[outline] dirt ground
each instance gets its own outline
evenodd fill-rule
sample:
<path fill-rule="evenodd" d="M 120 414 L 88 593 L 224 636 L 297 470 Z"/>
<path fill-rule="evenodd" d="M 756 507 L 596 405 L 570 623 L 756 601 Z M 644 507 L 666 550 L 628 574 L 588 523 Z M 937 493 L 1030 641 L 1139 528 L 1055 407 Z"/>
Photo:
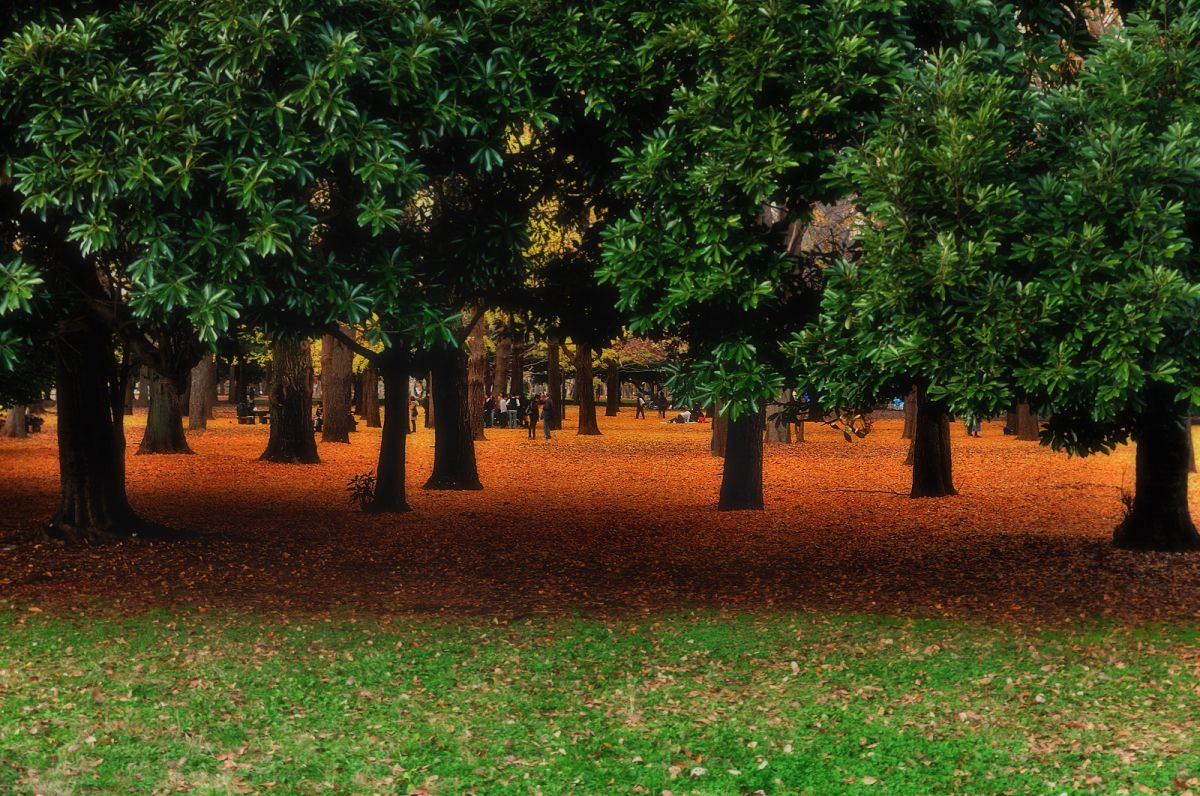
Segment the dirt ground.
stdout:
<path fill-rule="evenodd" d="M 603 437 L 576 437 L 573 406 L 566 428 L 551 441 L 529 441 L 524 430 L 493 429 L 477 447 L 484 492 L 430 492 L 419 489 L 431 467 L 433 432 L 422 427 L 409 441 L 410 514 L 384 517 L 361 514 L 348 500 L 347 481 L 373 468 L 380 432 L 361 426 L 350 444 L 320 444 L 321 465 L 259 463 L 268 428 L 238 425 L 225 405 L 208 431 L 188 435 L 196 456 L 135 456 L 145 410 L 129 420 L 128 492 L 135 508 L 149 519 L 194 533 L 185 541 L 68 548 L 17 541 L 17 534 L 50 516 L 58 491 L 53 414 L 44 432 L 24 440 L 0 439 L 0 602 L 59 610 L 100 605 L 126 611 L 171 604 L 256 610 L 356 609 L 394 613 L 485 613 L 505 619 L 532 613 L 616 614 L 641 610 L 697 607 L 830 609 L 874 613 L 972 616 L 1041 622 L 1110 615 L 1135 620 L 1195 619 L 1200 613 L 1200 554 L 1137 554 L 1111 549 L 1109 534 L 1121 515 L 1120 489 L 1133 485 L 1133 450 L 1080 460 L 1002 435 L 1000 422 L 987 424 L 978 440 L 953 431 L 956 498 L 911 501 L 898 420 L 880 420 L 866 440 L 846 442 L 839 432 L 809 423 L 805 443 L 768 446 L 765 456 L 766 512 L 716 512 L 721 461 L 710 456 L 708 425 L 674 426 L 624 410 L 620 418 L 600 418 Z"/>

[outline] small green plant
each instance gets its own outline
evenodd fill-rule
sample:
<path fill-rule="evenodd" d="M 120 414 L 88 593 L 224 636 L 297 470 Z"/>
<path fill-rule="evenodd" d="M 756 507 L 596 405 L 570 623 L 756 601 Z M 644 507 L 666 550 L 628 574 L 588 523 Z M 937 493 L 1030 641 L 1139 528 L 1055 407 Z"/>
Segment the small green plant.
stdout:
<path fill-rule="evenodd" d="M 373 470 L 366 473 L 353 476 L 349 482 L 347 490 L 350 494 L 350 501 L 358 505 L 360 509 L 366 510 L 369 505 L 374 501 L 377 479 Z"/>

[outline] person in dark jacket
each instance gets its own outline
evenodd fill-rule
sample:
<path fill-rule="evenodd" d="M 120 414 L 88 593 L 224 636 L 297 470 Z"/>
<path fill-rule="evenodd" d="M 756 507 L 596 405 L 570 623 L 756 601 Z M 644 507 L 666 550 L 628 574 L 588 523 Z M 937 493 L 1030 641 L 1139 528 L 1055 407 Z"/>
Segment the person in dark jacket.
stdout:
<path fill-rule="evenodd" d="M 528 439 L 536 439 L 536 433 L 537 423 L 539 416 L 539 402 L 536 397 L 532 397 L 528 402 L 525 413 L 528 420 Z"/>
<path fill-rule="evenodd" d="M 665 418 L 667 407 L 667 398 L 664 391 L 660 390 L 656 398 L 656 403 L 660 418 Z"/>

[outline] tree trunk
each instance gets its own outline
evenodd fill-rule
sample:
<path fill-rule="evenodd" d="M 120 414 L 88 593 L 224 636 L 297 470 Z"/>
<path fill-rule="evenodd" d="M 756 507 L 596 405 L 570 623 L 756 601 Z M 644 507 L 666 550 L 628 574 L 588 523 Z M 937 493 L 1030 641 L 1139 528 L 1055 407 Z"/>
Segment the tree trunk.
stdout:
<path fill-rule="evenodd" d="M 720 411 L 720 401 L 715 401 L 713 407 L 712 431 L 710 441 L 710 449 L 713 456 L 725 459 L 727 449 L 729 425 L 727 415 Z"/>
<path fill-rule="evenodd" d="M 509 336 L 505 335 L 499 338 L 496 343 L 495 364 L 493 375 L 492 395 L 497 399 L 502 395 L 507 395 L 507 384 L 509 376 L 510 358 L 513 345 L 513 340 Z M 513 394 L 520 394 L 520 384 L 513 384 Z"/>
<path fill-rule="evenodd" d="M 1154 551 L 1176 551 L 1200 549 L 1200 539 L 1190 515 L 1188 500 L 1188 418 L 1174 406 L 1169 393 L 1153 386 L 1148 389 L 1148 409 L 1138 417 L 1136 430 L 1135 493 L 1130 510 L 1123 521 L 1114 531 L 1114 544 L 1119 548 Z"/>
<path fill-rule="evenodd" d="M 917 400 L 917 412 L 912 449 L 913 461 L 912 486 L 910 496 L 914 498 L 948 496 L 957 494 L 952 481 L 952 462 L 949 417 L 944 405 L 930 400 L 924 389 L 918 389 Z"/>
<path fill-rule="evenodd" d="M 549 337 L 547 347 L 547 370 L 548 394 L 552 397 L 555 409 L 551 416 L 550 425 L 551 430 L 560 430 L 562 426 L 563 411 L 561 409 L 563 403 L 562 398 L 562 376 L 559 356 L 560 344 L 557 337 Z"/>
<path fill-rule="evenodd" d="M 2 431 L 0 431 L 0 436 L 11 438 L 27 438 L 26 419 L 26 404 L 18 404 L 11 407 L 9 411 Z"/>
<path fill-rule="evenodd" d="M 779 403 L 767 405 L 765 420 L 765 442 L 772 444 L 791 444 L 791 423 L 787 418 L 782 416 L 786 405 L 791 399 L 790 390 L 781 390 L 778 399 Z"/>
<path fill-rule="evenodd" d="M 135 406 L 145 407 L 149 406 L 150 385 L 148 368 L 143 366 L 138 369 L 137 390 L 137 397 L 135 401 Z"/>
<path fill-rule="evenodd" d="M 524 383 L 523 350 L 519 344 L 513 341 L 510 351 L 511 369 L 509 389 L 511 394 L 515 394 L 521 396 L 525 396 Z"/>
<path fill-rule="evenodd" d="M 227 402 L 233 404 L 240 403 L 241 396 L 241 392 L 244 388 L 238 375 L 238 371 L 241 366 L 238 364 L 237 357 L 231 357 L 229 367 L 229 391 L 227 397 Z"/>
<path fill-rule="evenodd" d="M 387 350 L 380 358 L 377 372 L 383 377 L 385 396 L 384 421 L 376 473 L 377 478 L 374 497 L 366 509 L 376 513 L 399 513 L 411 510 L 406 498 L 406 441 L 409 426 L 408 389 L 408 357 L 407 348 Z M 376 365 L 368 365 L 367 372 L 373 374 L 364 396 L 375 395 L 375 417 L 378 422 L 378 401 L 375 381 Z"/>
<path fill-rule="evenodd" d="M 114 394 L 120 389 L 113 382 L 117 370 L 113 355 L 111 336 L 105 329 L 89 319 L 86 314 L 61 324 L 56 340 L 57 434 L 61 496 L 59 506 L 46 531 L 48 536 L 68 541 L 93 540 L 106 537 L 134 535 L 146 530 L 146 524 L 137 517 L 128 503 L 125 486 L 125 443 L 122 412 L 115 410 Z"/>
<path fill-rule="evenodd" d="M 1020 402 L 1017 408 L 1017 439 L 1024 441 L 1040 441 L 1040 418 L 1036 413 L 1032 413 L 1029 404 L 1025 402 Z"/>
<path fill-rule="evenodd" d="M 606 401 L 605 416 L 609 417 L 618 416 L 621 405 L 621 383 L 619 362 L 613 360 L 608 364 L 606 372 Z"/>
<path fill-rule="evenodd" d="M 795 434 L 795 442 L 800 443 L 805 442 L 805 421 L 802 419 L 798 419 L 795 424 L 796 431 Z"/>
<path fill-rule="evenodd" d="M 427 386 L 425 409 L 424 428 L 435 428 L 436 423 L 435 416 L 434 396 L 436 391 L 433 382 L 433 370 L 428 373 L 426 384 Z"/>
<path fill-rule="evenodd" d="M 468 417 L 473 440 L 485 441 L 484 428 L 484 406 L 487 358 L 485 336 L 487 325 L 486 319 L 480 317 L 468 334 L 469 354 L 468 358 L 467 399 Z"/>
<path fill-rule="evenodd" d="M 595 399 L 595 388 L 593 376 L 592 348 L 582 343 L 577 343 L 575 362 L 576 374 L 575 391 L 579 409 L 579 415 L 577 429 L 577 435 L 597 436 L 601 434 L 597 421 Z"/>
<path fill-rule="evenodd" d="M 368 428 L 381 428 L 380 405 L 378 390 L 378 385 L 380 373 L 376 365 L 368 363 L 362 374 L 362 387 L 363 405 L 365 422 Z M 407 402 L 404 407 L 405 429 L 408 423 L 407 416 Z M 407 381 L 400 388 L 407 395 Z M 404 377 L 407 379 L 407 369 Z"/>
<path fill-rule="evenodd" d="M 904 422 L 902 434 L 902 439 L 913 439 L 915 434 L 917 411 L 917 388 L 914 386 L 907 395 L 904 402 Z M 905 462 L 911 464 L 911 462 Z"/>
<path fill-rule="evenodd" d="M 134 413 L 134 391 L 135 383 L 132 378 L 126 378 L 125 381 L 123 401 L 123 414 L 126 416 L 132 416 Z"/>
<path fill-rule="evenodd" d="M 209 354 L 204 356 L 192 370 L 189 418 L 188 430 L 206 430 L 208 421 L 212 415 L 212 390 L 215 382 L 216 370 L 215 362 L 213 355 Z"/>
<path fill-rule="evenodd" d="M 271 346 L 270 430 L 268 445 L 259 459 L 272 462 L 313 464 L 320 462 L 313 429 L 311 380 L 312 368 L 310 346 L 308 340 L 276 339 Z"/>
<path fill-rule="evenodd" d="M 144 434 L 137 453 L 141 455 L 150 454 L 192 454 L 184 433 L 182 418 L 182 400 L 173 381 L 167 377 L 156 376 L 151 383 L 150 392 L 150 404 Z"/>
<path fill-rule="evenodd" d="M 761 510 L 764 505 L 763 497 L 762 464 L 764 423 L 762 412 L 743 413 L 738 419 L 728 421 L 727 441 L 718 509 L 722 511 L 741 510 Z"/>
<path fill-rule="evenodd" d="M 435 490 L 466 490 L 483 488 L 478 476 L 472 430 L 468 412 L 467 357 L 460 348 L 442 348 L 431 352 L 433 390 L 431 404 L 436 408 L 435 445 L 433 472 L 423 488 Z"/>
<path fill-rule="evenodd" d="M 334 335 L 323 335 L 321 345 L 322 424 L 322 443 L 350 443 L 349 436 L 353 419 L 352 408 L 353 352 Z M 343 332 L 349 332 L 348 327 L 342 326 Z"/>
<path fill-rule="evenodd" d="M 1196 473 L 1197 471 L 1193 437 L 1192 432 L 1193 419 L 1190 415 L 1188 418 L 1188 435 L 1189 457 L 1189 462 L 1188 469 L 1189 473 Z"/>

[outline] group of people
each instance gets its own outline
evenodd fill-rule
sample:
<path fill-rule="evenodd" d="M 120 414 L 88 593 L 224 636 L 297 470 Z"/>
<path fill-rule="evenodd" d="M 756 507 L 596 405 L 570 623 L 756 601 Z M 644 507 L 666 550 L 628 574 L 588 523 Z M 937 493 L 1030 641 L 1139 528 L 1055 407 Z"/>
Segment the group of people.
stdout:
<path fill-rule="evenodd" d="M 668 405 L 668 400 L 663 390 L 659 390 L 656 396 L 648 399 L 647 394 L 638 391 L 635 419 L 646 419 L 646 407 L 657 408 L 660 418 L 665 418 Z"/>
<path fill-rule="evenodd" d="M 537 422 L 541 419 L 544 438 L 551 439 L 551 421 L 558 406 L 548 394 L 540 393 L 530 398 L 515 394 L 510 396 L 502 394 L 498 396 L 486 395 L 484 401 L 484 411 L 485 427 L 508 428 L 527 427 L 529 439 L 536 439 Z"/>

